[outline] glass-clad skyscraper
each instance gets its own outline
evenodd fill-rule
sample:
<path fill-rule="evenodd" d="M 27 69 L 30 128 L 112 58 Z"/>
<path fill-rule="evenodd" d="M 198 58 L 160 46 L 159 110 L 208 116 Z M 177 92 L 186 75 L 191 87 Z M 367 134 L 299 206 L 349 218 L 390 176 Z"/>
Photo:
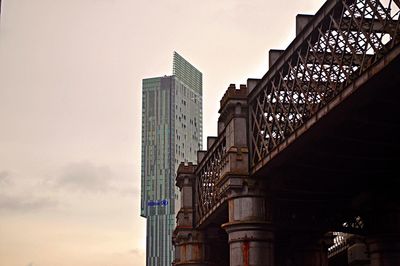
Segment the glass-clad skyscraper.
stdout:
<path fill-rule="evenodd" d="M 141 215 L 147 219 L 146 246 L 146 266 L 170 266 L 173 258 L 172 233 L 175 223 L 175 211 L 177 207 L 179 194 L 175 186 L 175 180 L 177 168 L 180 162 L 197 161 L 197 151 L 201 149 L 202 141 L 202 73 L 174 51 L 173 64 L 173 76 L 168 76 L 143 79 L 142 88 L 142 143 L 141 166 Z"/>

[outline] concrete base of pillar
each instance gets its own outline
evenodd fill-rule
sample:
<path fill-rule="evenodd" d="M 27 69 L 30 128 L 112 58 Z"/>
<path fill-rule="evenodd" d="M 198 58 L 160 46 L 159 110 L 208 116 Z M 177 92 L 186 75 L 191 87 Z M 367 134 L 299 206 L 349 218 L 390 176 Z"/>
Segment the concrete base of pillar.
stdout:
<path fill-rule="evenodd" d="M 272 230 L 268 228 L 269 224 L 265 222 L 257 222 L 234 222 L 225 224 L 222 226 L 227 232 L 229 237 L 230 257 L 230 266 L 274 266 L 274 255 L 273 240 L 274 238 Z"/>

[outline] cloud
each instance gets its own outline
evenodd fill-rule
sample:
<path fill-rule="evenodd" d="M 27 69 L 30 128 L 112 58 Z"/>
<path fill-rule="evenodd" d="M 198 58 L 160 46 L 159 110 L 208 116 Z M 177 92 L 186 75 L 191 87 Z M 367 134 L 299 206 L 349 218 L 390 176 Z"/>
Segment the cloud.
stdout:
<path fill-rule="evenodd" d="M 130 251 L 129 249 L 129 254 L 132 254 L 136 256 L 144 256 L 144 252 L 143 250 L 135 249 L 131 249 Z"/>
<path fill-rule="evenodd" d="M 145 251 L 140 249 L 134 248 L 136 249 L 133 249 L 129 250 L 128 254 L 136 259 L 134 260 L 136 261 L 140 261 L 144 262 L 145 260 L 146 254 L 145 256 Z"/>
<path fill-rule="evenodd" d="M 113 176 L 110 170 L 107 166 L 97 166 L 90 162 L 79 162 L 75 163 L 71 163 L 64 167 L 60 176 L 59 176 L 53 181 L 53 185 L 58 188 L 64 188 L 75 191 L 88 192 L 108 192 L 114 190 L 113 186 L 111 182 Z"/>
<path fill-rule="evenodd" d="M 58 205 L 58 203 L 56 200 L 49 198 L 45 198 L 30 196 L 18 196 L 0 195 L 0 210 L 19 211 L 31 211 L 45 209 L 54 207 Z"/>
<path fill-rule="evenodd" d="M 7 171 L 0 171 L 0 184 L 11 184 L 12 182 L 11 183 L 10 173 Z"/>
<path fill-rule="evenodd" d="M 131 173 L 121 172 L 117 174 L 109 167 L 105 165 L 98 165 L 88 161 L 81 162 L 70 163 L 60 170 L 62 171 L 53 178 L 48 178 L 43 181 L 53 188 L 71 191 L 74 192 L 97 193 L 115 193 L 121 196 L 130 196 L 140 194 L 140 189 L 134 184 Z"/>
<path fill-rule="evenodd" d="M 50 197 L 43 197 L 43 191 L 36 191 L 34 187 L 23 181 L 22 182 L 20 178 L 16 178 L 7 171 L 0 171 L 0 211 L 15 211 L 20 212 L 33 211 L 45 209 L 54 207 L 58 205 L 58 201 Z M 19 182 L 14 183 L 13 179 L 18 180 Z M 26 193 L 27 190 L 30 193 Z"/>

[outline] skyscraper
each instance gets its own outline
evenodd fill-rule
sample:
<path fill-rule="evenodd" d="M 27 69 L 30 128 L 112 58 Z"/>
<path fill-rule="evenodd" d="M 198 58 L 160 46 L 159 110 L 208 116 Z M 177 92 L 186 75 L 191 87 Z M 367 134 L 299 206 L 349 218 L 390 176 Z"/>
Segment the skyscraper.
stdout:
<path fill-rule="evenodd" d="M 175 223 L 175 211 L 177 207 L 179 194 L 175 187 L 175 179 L 177 168 L 180 162 L 197 161 L 197 152 L 202 146 L 202 73 L 174 51 L 173 62 L 173 75 L 161 77 L 143 79 L 142 84 L 142 143 L 141 166 L 141 215 L 147 219 L 146 228 L 146 266 L 170 266 L 173 258 L 172 233 Z"/>

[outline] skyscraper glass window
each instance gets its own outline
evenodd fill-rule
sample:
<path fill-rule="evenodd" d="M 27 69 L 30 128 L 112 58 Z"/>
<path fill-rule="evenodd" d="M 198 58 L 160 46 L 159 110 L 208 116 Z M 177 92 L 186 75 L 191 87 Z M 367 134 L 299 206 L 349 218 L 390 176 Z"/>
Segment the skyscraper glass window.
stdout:
<path fill-rule="evenodd" d="M 197 151 L 202 149 L 202 73 L 174 51 L 173 62 L 173 75 L 161 77 L 143 79 L 142 84 L 142 142 L 141 165 L 141 216 L 146 217 L 146 266 L 170 266 L 173 259 L 172 232 L 175 225 L 175 215 L 179 202 L 179 194 L 175 186 L 175 180 L 177 168 L 180 162 L 195 162 L 197 158 Z"/>

